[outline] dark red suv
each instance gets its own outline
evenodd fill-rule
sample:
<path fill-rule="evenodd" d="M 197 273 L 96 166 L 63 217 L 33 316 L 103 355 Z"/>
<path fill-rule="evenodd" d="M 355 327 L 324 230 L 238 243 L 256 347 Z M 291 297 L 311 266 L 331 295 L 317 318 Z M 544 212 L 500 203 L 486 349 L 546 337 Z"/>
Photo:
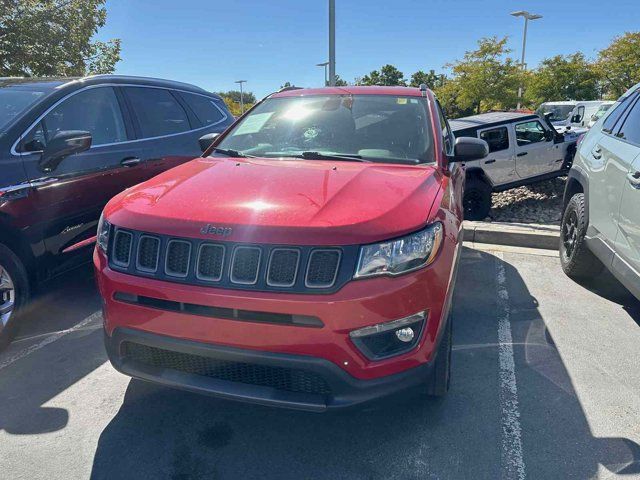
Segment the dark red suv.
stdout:
<path fill-rule="evenodd" d="M 19 320 L 19 311 L 26 303 L 32 286 L 80 263 L 90 261 L 97 223 L 102 210 L 109 199 L 126 188 L 191 159 L 202 152 L 199 140 L 201 136 L 224 130 L 233 120 L 220 97 L 194 86 L 165 80 L 108 75 L 84 78 L 42 79 L 0 79 L 0 347 L 8 342 Z"/>
<path fill-rule="evenodd" d="M 483 140 L 453 137 L 436 99 L 427 88 L 348 87 L 315 89 L 291 89 L 274 94 L 254 107 L 214 142 L 204 156 L 116 196 L 104 210 L 94 257 L 100 291 L 104 299 L 105 342 L 112 364 L 122 373 L 171 386 L 251 402 L 317 411 L 359 403 L 413 385 L 424 385 L 430 395 L 442 395 L 448 390 L 452 324 L 447 321 L 462 238 L 462 193 L 464 172 L 452 162 L 481 158 L 489 151 Z"/>

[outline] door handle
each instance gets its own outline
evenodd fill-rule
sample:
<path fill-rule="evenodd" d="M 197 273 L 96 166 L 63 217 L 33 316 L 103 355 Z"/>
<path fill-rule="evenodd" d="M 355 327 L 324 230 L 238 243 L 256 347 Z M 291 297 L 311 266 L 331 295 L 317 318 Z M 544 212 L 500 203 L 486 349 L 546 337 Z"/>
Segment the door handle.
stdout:
<path fill-rule="evenodd" d="M 517 157 L 520 157 L 525 156 L 529 153 L 527 152 L 521 152 L 517 154 Z"/>
<path fill-rule="evenodd" d="M 636 189 L 640 189 L 640 171 L 636 171 L 634 172 L 630 172 L 627 174 L 627 178 L 630 184 Z"/>
<path fill-rule="evenodd" d="M 494 159 L 490 159 L 488 160 L 487 160 L 483 163 L 488 164 L 495 163 L 496 160 Z"/>
<path fill-rule="evenodd" d="M 132 167 L 139 164 L 141 161 L 141 159 L 137 157 L 127 157 L 120 162 L 122 166 L 128 167 Z"/>

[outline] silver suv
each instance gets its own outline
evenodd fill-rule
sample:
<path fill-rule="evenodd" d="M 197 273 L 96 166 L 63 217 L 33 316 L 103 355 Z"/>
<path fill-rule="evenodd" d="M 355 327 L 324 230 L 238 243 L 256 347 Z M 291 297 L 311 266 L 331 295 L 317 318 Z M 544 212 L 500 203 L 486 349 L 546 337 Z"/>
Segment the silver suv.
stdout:
<path fill-rule="evenodd" d="M 566 274 L 575 278 L 592 276 L 600 272 L 603 267 L 608 268 L 633 295 L 640 299 L 640 83 L 625 93 L 593 127 L 580 142 L 573 164 L 568 176 L 564 199 L 565 208 L 561 228 L 560 256 L 562 267 Z"/>

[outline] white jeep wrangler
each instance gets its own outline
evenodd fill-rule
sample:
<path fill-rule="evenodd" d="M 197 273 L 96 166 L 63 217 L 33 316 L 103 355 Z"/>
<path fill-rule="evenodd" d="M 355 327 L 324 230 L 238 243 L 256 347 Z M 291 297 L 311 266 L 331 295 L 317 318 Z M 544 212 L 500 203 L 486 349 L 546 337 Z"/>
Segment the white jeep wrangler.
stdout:
<path fill-rule="evenodd" d="M 578 137 L 584 131 L 575 131 L 562 126 L 562 131 L 553 127 L 549 120 L 534 114 L 511 112 L 492 112 L 449 121 L 455 137 L 477 137 L 487 141 L 491 153 L 484 159 L 466 163 L 466 182 L 463 200 L 466 220 L 483 220 L 488 214 L 491 207 L 491 192 L 498 192 L 564 175 L 571 167 Z"/>

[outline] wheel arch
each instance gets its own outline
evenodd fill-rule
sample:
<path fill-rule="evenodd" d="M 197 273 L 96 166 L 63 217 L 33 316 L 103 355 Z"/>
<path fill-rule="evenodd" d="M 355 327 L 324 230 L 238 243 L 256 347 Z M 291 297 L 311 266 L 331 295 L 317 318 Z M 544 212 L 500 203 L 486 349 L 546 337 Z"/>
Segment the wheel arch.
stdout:
<path fill-rule="evenodd" d="M 29 276 L 30 281 L 33 281 L 35 277 L 35 258 L 29 246 L 28 240 L 8 222 L 6 218 L 0 215 L 0 243 L 4 244 L 15 253 L 22 262 Z"/>
<path fill-rule="evenodd" d="M 478 167 L 469 167 L 471 168 L 466 168 L 465 175 L 466 180 L 470 178 L 476 178 L 486 183 L 491 189 L 493 192 L 493 184 L 482 168 Z"/>
<path fill-rule="evenodd" d="M 578 193 L 584 193 L 585 211 L 585 219 L 588 225 L 589 219 L 589 206 L 588 183 L 586 175 L 580 170 L 574 167 L 568 173 L 563 199 L 563 214 L 571 198 Z"/>

